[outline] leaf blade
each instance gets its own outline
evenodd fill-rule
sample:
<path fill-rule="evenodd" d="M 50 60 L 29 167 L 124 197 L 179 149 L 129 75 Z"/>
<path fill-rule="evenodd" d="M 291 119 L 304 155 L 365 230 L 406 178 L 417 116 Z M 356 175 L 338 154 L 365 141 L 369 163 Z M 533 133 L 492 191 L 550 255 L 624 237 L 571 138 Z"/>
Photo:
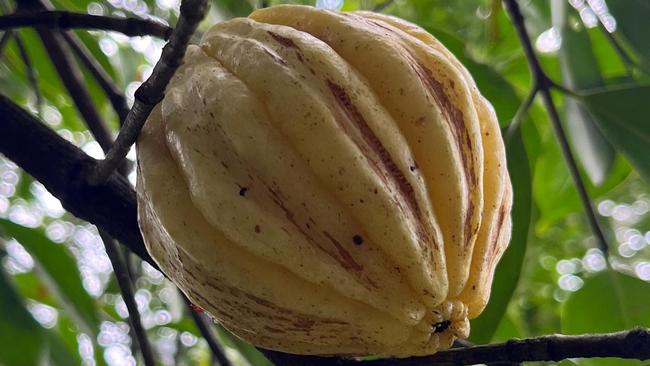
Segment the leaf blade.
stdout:
<path fill-rule="evenodd" d="M 34 258 L 38 265 L 37 272 L 63 308 L 85 326 L 85 331 L 94 334 L 98 333 L 100 319 L 93 299 L 84 288 L 78 268 L 75 262 L 66 251 L 64 247 L 50 241 L 44 233 L 37 229 L 32 229 L 21 226 L 4 219 L 0 219 L 0 227 L 10 236 L 14 237 Z"/>

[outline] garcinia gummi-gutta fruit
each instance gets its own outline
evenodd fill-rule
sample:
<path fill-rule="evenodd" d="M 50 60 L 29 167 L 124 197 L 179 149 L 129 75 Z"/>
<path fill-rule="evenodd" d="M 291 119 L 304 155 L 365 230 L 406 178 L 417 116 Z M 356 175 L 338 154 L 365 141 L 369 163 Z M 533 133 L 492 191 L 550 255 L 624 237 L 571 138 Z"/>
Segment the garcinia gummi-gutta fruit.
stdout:
<path fill-rule="evenodd" d="M 468 337 L 470 319 L 479 315 L 487 304 L 495 267 L 510 238 L 512 194 L 498 122 L 490 104 L 482 97 L 467 70 L 440 42 L 417 26 L 393 17 L 365 12 L 340 13 L 303 6 L 278 6 L 255 11 L 248 17 L 218 23 L 205 33 L 198 46 L 190 46 L 180 67 L 146 123 L 137 145 L 139 221 L 147 248 L 160 267 L 188 297 L 236 335 L 260 347 L 299 354 L 407 356 L 429 354 L 448 348 L 455 338 Z"/>

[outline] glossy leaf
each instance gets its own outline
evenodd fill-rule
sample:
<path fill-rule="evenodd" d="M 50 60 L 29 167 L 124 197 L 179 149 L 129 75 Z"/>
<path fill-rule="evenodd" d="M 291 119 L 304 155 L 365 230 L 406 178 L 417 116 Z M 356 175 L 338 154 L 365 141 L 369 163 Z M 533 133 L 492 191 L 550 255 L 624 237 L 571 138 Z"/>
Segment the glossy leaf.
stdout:
<path fill-rule="evenodd" d="M 494 277 L 490 300 L 486 308 L 480 316 L 471 323 L 472 331 L 470 337 L 470 341 L 481 344 L 490 342 L 505 313 L 507 307 L 518 282 L 527 245 L 531 213 L 532 196 L 531 189 L 531 174 L 528 159 L 521 135 L 517 133 L 506 147 L 507 151 L 508 167 L 513 187 L 513 206 L 512 213 L 513 227 L 512 236 L 509 246 L 497 267 Z"/>
<path fill-rule="evenodd" d="M 217 326 L 216 329 L 218 337 L 221 343 L 228 347 L 237 349 L 244 358 L 245 358 L 249 365 L 254 366 L 273 366 L 273 364 L 259 351 L 256 348 L 233 335 L 221 326 Z"/>
<path fill-rule="evenodd" d="M 16 291 L 8 275 L 0 265 L 0 343 L 1 347 L 0 356 L 0 364 L 4 365 L 19 366 L 24 366 L 39 365 L 43 357 L 43 353 L 46 349 L 46 336 L 44 330 L 35 320 L 26 308 L 25 302 Z"/>
<path fill-rule="evenodd" d="M 650 85 L 640 86 L 634 86 L 613 88 L 587 94 L 583 98 L 583 102 L 589 107 L 590 111 L 595 117 L 598 125 L 608 139 L 630 162 L 646 180 L 650 182 L 650 154 L 647 149 L 650 144 L 650 114 L 648 114 L 648 106 L 650 106 Z"/>
<path fill-rule="evenodd" d="M 611 270 L 602 272 L 585 280 L 584 286 L 577 292 L 572 295 L 564 305 L 562 315 L 562 332 L 570 334 L 613 332 L 638 327 L 650 327 L 650 283 Z M 580 364 L 599 365 L 636 365 L 641 363 L 637 361 L 626 361 L 618 359 L 600 360 L 594 359 Z"/>
<path fill-rule="evenodd" d="M 564 219 L 568 214 L 579 212 L 583 210 L 576 188 L 570 175 L 563 156 L 556 142 L 551 140 L 537 159 L 533 181 L 533 189 L 536 205 L 540 212 L 540 216 L 536 223 L 536 230 L 541 233 L 550 228 L 560 220 Z M 589 180 L 584 180 L 591 199 L 596 199 L 606 194 L 623 182 L 629 175 L 631 171 L 630 165 L 619 156 L 615 160 L 606 181 L 598 187 L 593 186 Z"/>
<path fill-rule="evenodd" d="M 650 19 L 650 3 L 646 0 L 608 0 L 607 3 L 612 14 L 616 20 L 617 33 L 621 33 L 629 44 L 644 60 L 644 62 L 650 65 L 650 48 L 648 45 L 648 34 L 650 34 L 650 24 L 647 19 Z"/>
<path fill-rule="evenodd" d="M 21 226 L 0 218 L 0 227 L 8 235 L 14 238 L 23 245 L 28 252 L 32 255 L 37 263 L 37 273 L 52 292 L 54 296 L 69 315 L 75 317 L 85 331 L 91 334 L 97 334 L 99 329 L 99 318 L 94 301 L 83 287 L 81 277 L 75 261 L 73 259 L 62 245 L 54 243 L 48 239 L 42 231 Z"/>
<path fill-rule="evenodd" d="M 64 342 L 59 334 L 52 330 L 46 332 L 47 343 L 48 341 L 49 358 L 51 363 L 58 366 L 76 365 L 83 364 L 76 349 L 72 349 Z"/>

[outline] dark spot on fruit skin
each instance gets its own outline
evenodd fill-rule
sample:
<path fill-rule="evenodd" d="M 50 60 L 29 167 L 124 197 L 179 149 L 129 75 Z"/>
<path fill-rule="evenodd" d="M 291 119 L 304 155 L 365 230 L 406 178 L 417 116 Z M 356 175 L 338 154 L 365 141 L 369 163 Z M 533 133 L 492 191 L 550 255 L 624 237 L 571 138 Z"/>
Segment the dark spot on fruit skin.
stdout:
<path fill-rule="evenodd" d="M 358 234 L 353 236 L 353 243 L 356 245 L 362 245 L 364 241 L 362 237 Z"/>
<path fill-rule="evenodd" d="M 255 228 L 254 226 L 255 233 L 258 233 L 258 235 L 261 231 L 260 225 L 255 225 Z"/>
<path fill-rule="evenodd" d="M 248 188 L 246 187 L 241 187 L 239 191 L 239 195 L 243 197 L 245 196 L 247 191 L 248 191 Z"/>
<path fill-rule="evenodd" d="M 433 326 L 433 332 L 436 333 L 441 333 L 448 329 L 450 327 L 451 323 L 451 321 L 449 320 L 444 320 L 444 321 L 436 323 Z"/>

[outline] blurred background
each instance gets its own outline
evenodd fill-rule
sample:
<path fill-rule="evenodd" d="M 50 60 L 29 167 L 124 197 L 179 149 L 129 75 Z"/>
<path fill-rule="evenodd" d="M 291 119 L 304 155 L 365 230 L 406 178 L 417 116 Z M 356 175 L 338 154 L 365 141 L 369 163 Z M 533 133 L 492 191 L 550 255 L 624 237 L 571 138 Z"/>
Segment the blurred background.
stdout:
<path fill-rule="evenodd" d="M 559 91 L 553 95 L 610 246 L 607 254 L 596 246 L 543 105 L 536 100 L 516 132 L 507 140 L 510 172 L 515 188 L 514 239 L 497 271 L 491 303 L 485 313 L 472 324 L 471 342 L 484 343 L 555 333 L 582 333 L 620 330 L 640 325 L 650 326 L 650 312 L 642 311 L 650 302 L 650 98 L 650 6 L 649 0 L 527 0 L 519 1 L 533 42 L 544 69 L 556 83 L 581 94 L 577 99 Z M 30 364 L 36 355 L 43 355 L 48 365 L 140 365 L 127 319 L 128 314 L 103 245 L 95 227 L 66 213 L 56 198 L 13 163 L 0 155 L 0 231 L 5 233 L 0 240 L 0 346 L 0 365 L 9 352 Z M 208 18 L 199 29 L 203 32 L 210 24 L 250 13 L 254 8 L 282 3 L 300 3 L 347 11 L 362 9 L 392 14 L 417 23 L 439 38 L 470 70 L 484 95 L 493 103 L 504 131 L 533 86 L 518 38 L 499 0 L 350 0 L 276 1 L 213 0 Z M 42 119 L 48 126 L 95 158 L 103 158 L 102 150 L 90 135 L 34 30 L 23 28 L 17 31 L 24 44 L 24 53 L 12 38 L 0 50 L 0 92 Z M 132 270 L 137 278 L 135 300 L 160 365 L 211 365 L 214 361 L 175 287 L 148 264 L 130 257 Z M 127 37 L 119 33 L 100 31 L 76 31 L 78 35 L 132 104 L 134 91 L 149 76 L 165 42 L 151 37 Z M 106 1 L 52 0 L 54 8 L 100 15 L 150 18 L 173 26 L 179 13 L 179 0 L 112 0 Z M 216 327 L 228 358 L 236 365 L 269 365 L 259 352 Z M 100 86 L 82 66 L 94 104 L 115 133 L 118 129 L 118 118 Z M 635 365 L 633 360 L 564 360 L 561 365 Z M 12 11 L 14 2 L 1 0 L 3 15 Z M 135 182 L 134 170 L 128 180 Z"/>

